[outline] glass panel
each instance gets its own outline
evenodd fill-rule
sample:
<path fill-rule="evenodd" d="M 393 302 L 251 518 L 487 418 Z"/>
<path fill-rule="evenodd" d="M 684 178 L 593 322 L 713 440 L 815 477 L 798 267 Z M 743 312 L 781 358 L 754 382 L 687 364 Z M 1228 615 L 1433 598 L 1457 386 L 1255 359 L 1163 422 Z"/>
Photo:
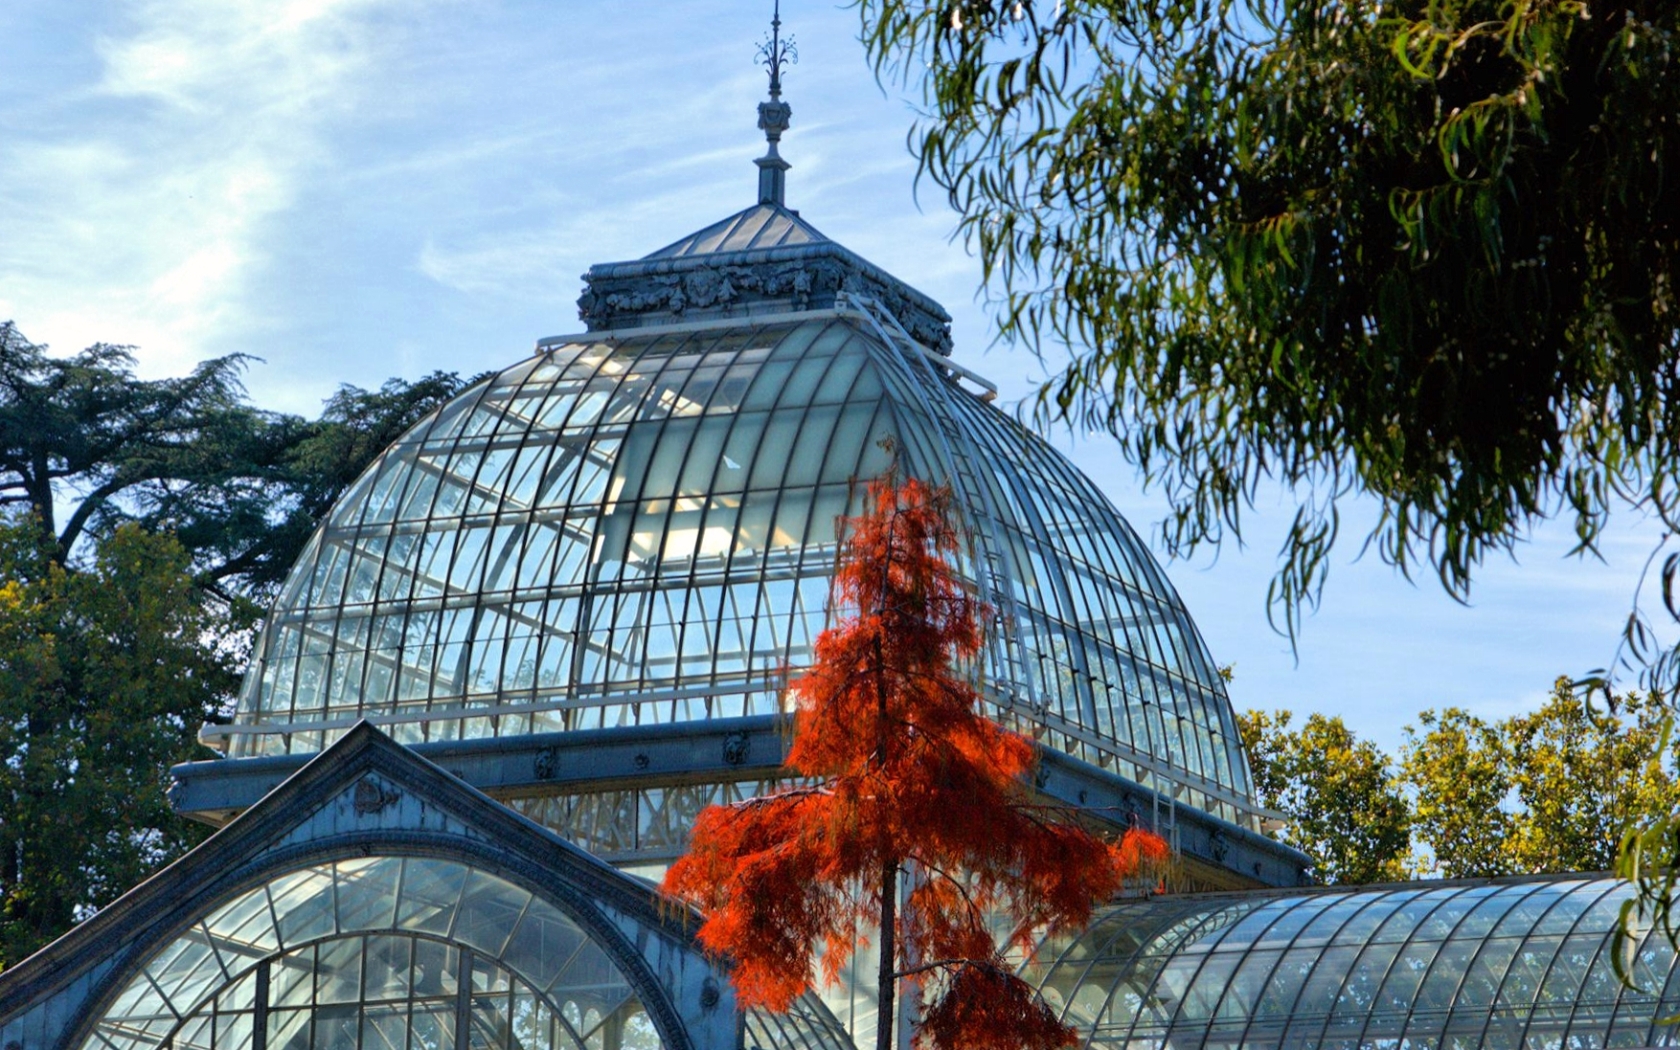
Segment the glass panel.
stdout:
<path fill-rule="evenodd" d="M 244 895 L 215 912 L 204 924 L 223 950 L 242 960 L 267 955 L 279 947 L 278 937 L 273 924 L 273 916 L 267 895 L 254 893 Z M 238 965 L 230 958 L 230 965 Z"/>
<path fill-rule="evenodd" d="M 522 915 L 532 895 L 486 873 L 473 871 L 466 881 L 453 934 L 454 939 L 470 945 L 492 957 L 500 957 L 510 934 Z"/>
<path fill-rule="evenodd" d="M 270 1050 L 306 1050 L 310 1045 L 312 1012 L 307 1009 L 271 1010 L 268 1015 L 267 1044 Z"/>
<path fill-rule="evenodd" d="M 429 1007 L 416 1006 L 411 1015 L 410 1050 L 453 1050 L 455 1043 L 455 1012 L 453 1008 Z"/>
<path fill-rule="evenodd" d="M 406 1050 L 408 1035 L 408 1004 L 386 1006 L 371 1005 L 365 1009 L 362 1017 L 361 1050 Z"/>
<path fill-rule="evenodd" d="M 361 986 L 361 967 L 364 945 L 362 938 L 349 938 L 328 942 L 318 947 L 315 963 L 316 1002 L 321 1004 L 354 1003 L 359 997 Z"/>
<path fill-rule="evenodd" d="M 269 968 L 270 978 L 269 1002 L 272 1007 L 308 1006 L 312 1001 L 314 992 L 314 946 L 276 958 Z"/>
<path fill-rule="evenodd" d="M 402 928 L 446 935 L 453 924 L 456 908 L 466 881 L 467 869 L 459 865 L 421 859 L 409 858 L 403 863 L 404 877 L 403 894 L 397 909 L 397 925 Z"/>
<path fill-rule="evenodd" d="M 390 936 L 372 936 L 366 940 L 363 997 L 372 1001 L 409 998 L 414 943 L 410 938 Z"/>
<path fill-rule="evenodd" d="M 544 901 L 533 900 L 508 943 L 507 956 L 522 959 L 520 972 L 539 988 L 548 989 L 566 965 L 586 943 L 586 937 L 570 920 Z"/>
<path fill-rule="evenodd" d="M 308 869 L 293 876 L 276 881 L 270 896 L 282 944 L 295 944 L 337 932 L 333 903 L 333 878 L 330 870 Z"/>

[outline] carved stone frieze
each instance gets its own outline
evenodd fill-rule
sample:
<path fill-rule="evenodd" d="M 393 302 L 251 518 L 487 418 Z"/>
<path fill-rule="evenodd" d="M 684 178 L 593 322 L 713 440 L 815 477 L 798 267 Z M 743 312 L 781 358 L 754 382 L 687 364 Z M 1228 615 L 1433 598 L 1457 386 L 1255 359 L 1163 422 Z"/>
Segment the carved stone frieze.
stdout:
<path fill-rule="evenodd" d="M 868 295 L 884 305 L 919 342 L 942 352 L 950 351 L 949 316 L 934 302 L 840 247 L 826 243 L 795 249 L 775 249 L 597 266 L 584 275 L 585 289 L 578 302 L 580 316 L 591 331 L 679 321 L 831 307 L 840 292 Z"/>

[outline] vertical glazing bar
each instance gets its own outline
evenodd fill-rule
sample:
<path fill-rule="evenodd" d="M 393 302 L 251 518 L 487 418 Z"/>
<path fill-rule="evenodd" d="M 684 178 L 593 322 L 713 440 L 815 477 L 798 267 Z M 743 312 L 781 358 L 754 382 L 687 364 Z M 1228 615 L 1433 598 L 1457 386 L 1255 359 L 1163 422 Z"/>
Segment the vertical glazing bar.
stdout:
<path fill-rule="evenodd" d="M 473 953 L 463 946 L 459 953 L 460 963 L 457 978 L 458 984 L 456 998 L 454 1036 L 454 1050 L 467 1050 L 470 1045 L 472 993 L 472 971 Z"/>
<path fill-rule="evenodd" d="M 270 959 L 265 959 L 257 964 L 253 997 L 253 1026 L 251 1050 L 267 1050 L 268 1036 L 268 1020 L 270 977 Z"/>

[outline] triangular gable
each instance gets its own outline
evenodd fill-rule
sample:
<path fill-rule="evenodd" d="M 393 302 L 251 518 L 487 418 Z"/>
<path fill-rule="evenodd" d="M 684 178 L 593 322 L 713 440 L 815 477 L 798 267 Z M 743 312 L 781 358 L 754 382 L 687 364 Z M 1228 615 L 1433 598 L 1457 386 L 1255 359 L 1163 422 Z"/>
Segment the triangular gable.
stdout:
<path fill-rule="evenodd" d="M 634 986 L 671 1050 L 732 1050 L 740 1041 L 730 985 L 693 944 L 691 916 L 662 907 L 653 890 L 515 813 L 362 722 L 211 838 L 49 946 L 0 975 L 0 1047 L 45 1048 L 68 1046 L 151 954 L 222 900 L 285 871 L 316 862 L 383 852 L 444 857 L 493 867 L 559 906 L 606 949 Z"/>

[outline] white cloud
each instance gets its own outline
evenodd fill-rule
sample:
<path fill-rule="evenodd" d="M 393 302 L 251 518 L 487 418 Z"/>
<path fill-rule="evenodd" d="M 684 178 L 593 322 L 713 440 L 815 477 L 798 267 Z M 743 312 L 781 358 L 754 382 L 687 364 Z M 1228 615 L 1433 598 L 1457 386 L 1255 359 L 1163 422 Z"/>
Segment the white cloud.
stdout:
<path fill-rule="evenodd" d="M 359 75 L 379 57 L 365 16 L 384 0 L 155 0 L 126 7 L 123 23 L 104 27 L 91 48 L 99 63 L 94 78 L 53 86 L 54 98 L 35 98 L 0 148 L 0 286 L 7 290 L 1 305 L 31 337 L 70 350 L 98 340 L 140 342 L 147 372 L 177 372 L 262 323 L 247 295 L 262 269 L 264 229 L 295 203 L 301 185 L 328 160 L 330 123 L 355 104 Z"/>

